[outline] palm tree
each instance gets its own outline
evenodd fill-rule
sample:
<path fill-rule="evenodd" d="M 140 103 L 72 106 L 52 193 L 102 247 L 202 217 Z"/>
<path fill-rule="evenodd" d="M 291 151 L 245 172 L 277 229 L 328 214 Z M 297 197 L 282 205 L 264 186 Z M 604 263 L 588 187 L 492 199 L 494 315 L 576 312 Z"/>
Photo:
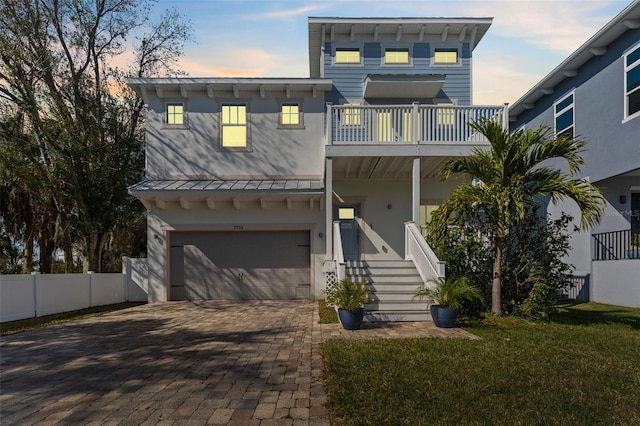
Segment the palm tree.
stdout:
<path fill-rule="evenodd" d="M 604 209 L 604 199 L 598 188 L 585 180 L 575 177 L 585 163 L 580 155 L 585 146 L 586 141 L 565 136 L 554 138 L 548 126 L 540 126 L 537 130 L 527 129 L 510 134 L 508 130 L 490 120 L 482 120 L 469 124 L 478 132 L 486 137 L 490 145 L 488 150 L 475 148 L 469 156 L 456 158 L 447 163 L 442 172 L 444 180 L 454 174 L 461 173 L 480 180 L 479 184 L 464 184 L 455 189 L 434 214 L 432 225 L 435 239 L 441 239 L 445 234 L 448 219 L 463 207 L 473 205 L 482 208 L 485 214 L 481 219 L 492 231 L 489 237 L 495 248 L 492 275 L 491 308 L 494 315 L 502 316 L 501 294 L 504 239 L 511 226 L 522 220 L 529 209 L 535 205 L 537 196 L 547 196 L 554 202 L 564 199 L 573 199 L 581 210 L 581 229 L 586 229 L 598 223 Z M 551 159 L 564 159 L 568 166 L 568 173 L 563 173 L 543 163 Z"/>

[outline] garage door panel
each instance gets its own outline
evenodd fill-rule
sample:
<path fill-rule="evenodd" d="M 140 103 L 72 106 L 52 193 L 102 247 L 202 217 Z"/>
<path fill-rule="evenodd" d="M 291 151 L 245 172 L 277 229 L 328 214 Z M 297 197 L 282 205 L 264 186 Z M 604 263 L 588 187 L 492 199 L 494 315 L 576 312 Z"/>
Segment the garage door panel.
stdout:
<path fill-rule="evenodd" d="M 308 298 L 310 279 L 309 231 L 283 232 L 272 232 L 222 232 L 178 233 L 172 240 L 172 245 L 183 244 L 184 262 L 184 287 L 185 298 L 189 300 L 242 299 L 285 299 Z M 177 276 L 181 274 L 171 274 Z"/>

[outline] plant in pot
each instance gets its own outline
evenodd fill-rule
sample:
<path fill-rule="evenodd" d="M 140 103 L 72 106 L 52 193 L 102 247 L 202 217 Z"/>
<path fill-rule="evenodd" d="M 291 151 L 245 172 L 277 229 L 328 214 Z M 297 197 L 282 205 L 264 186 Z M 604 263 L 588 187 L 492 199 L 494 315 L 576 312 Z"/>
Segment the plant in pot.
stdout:
<path fill-rule="evenodd" d="M 640 233 L 637 233 L 632 235 L 631 243 L 628 252 L 628 258 L 631 259 L 640 259 Z"/>
<path fill-rule="evenodd" d="M 433 302 L 430 306 L 430 312 L 434 323 L 437 327 L 448 328 L 452 328 L 457 317 L 458 310 L 462 308 L 464 304 L 483 300 L 482 294 L 479 289 L 471 284 L 467 276 L 449 276 L 444 278 L 433 279 L 417 288 L 414 298 L 433 300 Z"/>
<path fill-rule="evenodd" d="M 328 285 L 325 291 L 325 297 L 326 303 L 337 308 L 339 319 L 344 328 L 348 330 L 354 330 L 359 329 L 363 321 L 364 315 L 364 304 L 368 301 L 371 290 L 365 286 L 365 282 L 354 282 L 348 279 L 344 279 Z"/>

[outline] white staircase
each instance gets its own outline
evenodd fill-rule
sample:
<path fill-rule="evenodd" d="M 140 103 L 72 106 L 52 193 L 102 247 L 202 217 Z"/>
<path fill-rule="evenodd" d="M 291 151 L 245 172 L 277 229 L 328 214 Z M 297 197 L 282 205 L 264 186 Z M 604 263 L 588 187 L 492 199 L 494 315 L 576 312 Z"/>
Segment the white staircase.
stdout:
<path fill-rule="evenodd" d="M 381 321 L 431 321 L 431 317 L 428 311 L 428 300 L 413 299 L 414 292 L 423 282 L 412 261 L 408 260 L 387 261 L 383 260 L 375 261 L 347 261 L 345 271 L 347 278 L 357 282 L 364 281 L 373 292 L 371 296 L 371 302 L 365 305 L 365 320 L 374 322 Z"/>

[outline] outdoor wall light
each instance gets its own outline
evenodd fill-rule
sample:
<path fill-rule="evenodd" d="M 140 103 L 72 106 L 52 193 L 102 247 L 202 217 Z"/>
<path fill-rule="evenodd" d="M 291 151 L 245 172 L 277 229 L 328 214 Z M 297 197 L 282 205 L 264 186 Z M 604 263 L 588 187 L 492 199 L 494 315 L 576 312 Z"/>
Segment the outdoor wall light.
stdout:
<path fill-rule="evenodd" d="M 387 206 L 387 207 L 390 211 L 392 209 L 392 205 L 390 202 Z"/>
<path fill-rule="evenodd" d="M 158 234 L 154 234 L 154 236 L 153 236 L 155 240 L 160 240 L 160 238 Z"/>
<path fill-rule="evenodd" d="M 627 200 L 627 196 L 625 195 L 620 195 L 619 200 L 620 204 L 626 204 Z"/>
<path fill-rule="evenodd" d="M 319 236 L 320 239 L 324 238 L 324 236 L 323 232 L 319 232 L 318 236 Z"/>

